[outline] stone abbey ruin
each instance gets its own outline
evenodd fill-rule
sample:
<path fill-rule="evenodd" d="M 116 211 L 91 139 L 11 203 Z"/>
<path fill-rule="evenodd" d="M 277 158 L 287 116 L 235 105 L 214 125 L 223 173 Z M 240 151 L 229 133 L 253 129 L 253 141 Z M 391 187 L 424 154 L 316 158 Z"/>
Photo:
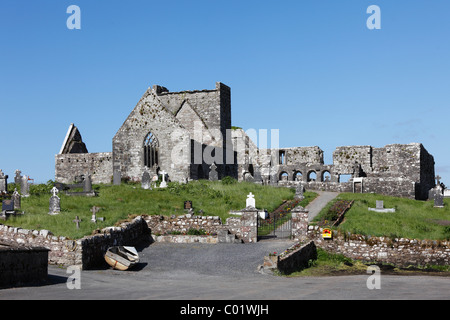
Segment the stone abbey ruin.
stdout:
<path fill-rule="evenodd" d="M 76 126 L 71 123 L 60 151 L 55 157 L 55 181 L 63 183 L 70 183 L 88 174 L 94 183 L 120 183 L 121 179 L 140 181 L 145 171 L 156 177 L 163 175 L 169 181 L 185 182 L 198 179 L 219 179 L 230 176 L 242 181 L 291 187 L 302 183 L 306 189 L 327 191 L 377 193 L 423 200 L 428 199 L 429 190 L 435 187 L 434 157 L 419 143 L 386 145 L 380 148 L 369 146 L 342 146 L 333 151 L 333 164 L 324 164 L 323 151 L 318 147 L 303 147 L 259 149 L 244 130 L 231 126 L 231 92 L 229 87 L 219 82 L 213 90 L 170 92 L 164 87 L 156 85 L 146 91 L 112 139 L 112 152 L 89 153 Z M 345 182 L 343 176 L 351 177 Z"/>

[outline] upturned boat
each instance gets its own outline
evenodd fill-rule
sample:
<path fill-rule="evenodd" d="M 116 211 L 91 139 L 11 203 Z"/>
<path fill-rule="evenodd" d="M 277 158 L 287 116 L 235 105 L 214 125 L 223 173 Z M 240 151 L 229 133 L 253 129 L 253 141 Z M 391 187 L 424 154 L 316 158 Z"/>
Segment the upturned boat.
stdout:
<path fill-rule="evenodd" d="M 134 247 L 124 246 L 116 246 L 114 247 L 110 247 L 107 251 L 104 256 L 105 260 L 109 265 L 115 269 L 119 270 L 124 271 L 130 268 L 139 262 L 139 256 L 136 249 Z"/>

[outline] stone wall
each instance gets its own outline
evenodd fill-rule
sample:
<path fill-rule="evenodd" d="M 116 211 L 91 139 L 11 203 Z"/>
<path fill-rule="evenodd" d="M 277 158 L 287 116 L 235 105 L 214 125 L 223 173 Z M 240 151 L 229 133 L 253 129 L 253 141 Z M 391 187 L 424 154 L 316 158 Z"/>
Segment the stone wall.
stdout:
<path fill-rule="evenodd" d="M 103 229 L 99 234 L 84 237 L 81 239 L 74 240 L 64 237 L 57 237 L 47 230 L 31 230 L 0 225 L 0 240 L 14 243 L 25 246 L 34 247 L 44 247 L 50 250 L 48 253 L 48 264 L 65 266 L 78 265 L 85 269 L 91 269 L 106 265 L 103 256 L 109 246 L 124 245 L 133 246 L 144 240 L 149 240 L 150 233 L 146 222 L 140 216 L 129 222 L 125 222 L 116 227 L 111 227 Z"/>
<path fill-rule="evenodd" d="M 190 214 L 175 216 L 170 217 L 159 215 L 153 215 L 145 216 L 144 218 L 151 230 L 151 233 L 156 236 L 163 235 L 167 235 L 173 233 L 187 233 L 190 229 L 194 229 L 198 230 L 203 229 L 208 234 L 217 234 L 218 231 L 223 229 L 223 225 L 221 219 L 217 216 L 198 216 Z"/>
<path fill-rule="evenodd" d="M 0 287 L 19 286 L 25 284 L 39 283 L 43 281 L 47 280 L 48 270 L 48 249 L 41 247 L 32 247 L 18 246 L 16 243 L 11 245 L 0 245 Z"/>
<path fill-rule="evenodd" d="M 233 236 L 231 239 L 238 239 L 240 242 L 249 243 L 257 241 L 257 211 L 253 209 L 246 209 L 239 211 L 243 214 L 239 217 L 233 217 L 227 218 L 225 225 L 218 216 L 198 216 L 189 214 L 171 217 L 156 215 L 145 216 L 144 218 L 148 225 L 155 241 L 191 242 L 205 242 L 202 240 L 193 240 L 189 239 L 184 236 L 172 235 L 176 233 L 186 234 L 190 229 L 194 229 L 198 230 L 203 229 L 207 235 L 214 235 L 218 238 L 225 237 L 229 234 Z M 210 243 L 219 242 L 235 242 L 235 241 L 219 239 L 217 241 L 211 240 L 204 241 Z"/>
<path fill-rule="evenodd" d="M 243 213 L 240 217 L 232 217 L 227 219 L 226 223 L 226 227 L 230 233 L 234 235 L 245 243 L 257 243 L 257 220 L 258 210 L 250 207 L 240 211 Z"/>
<path fill-rule="evenodd" d="M 265 256 L 264 261 L 262 266 L 260 266 L 260 271 L 273 271 L 276 269 L 283 274 L 289 274 L 296 271 L 299 271 L 305 268 L 309 267 L 310 261 L 317 259 L 317 250 L 314 241 L 310 241 L 304 245 L 296 244 L 287 249 L 286 251 L 280 254 Z"/>
<path fill-rule="evenodd" d="M 185 182 L 191 175 L 191 163 L 199 165 L 203 164 L 202 154 L 202 146 L 208 145 L 224 149 L 223 156 L 217 163 L 222 163 L 226 153 L 226 147 L 225 140 L 226 132 L 231 126 L 230 88 L 220 83 L 216 83 L 216 88 L 212 90 L 205 90 L 170 92 L 165 88 L 157 86 L 148 89 L 113 138 L 113 170 L 121 171 L 121 175 L 136 181 L 141 179 L 144 168 L 144 158 L 143 147 L 146 136 L 151 132 L 158 143 L 158 165 L 160 169 L 166 171 L 171 181 Z M 198 144 L 200 148 L 199 154 L 192 159 L 190 149 Z M 199 124 L 199 128 L 193 127 Z"/>
<path fill-rule="evenodd" d="M 406 267 L 410 265 L 418 265 L 422 266 L 431 265 L 450 265 L 450 241 L 423 240 L 399 238 L 392 239 L 385 237 L 370 237 L 358 235 L 344 235 L 333 231 L 333 239 L 322 239 L 321 235 L 322 229 L 317 227 L 310 226 L 308 233 L 309 239 L 313 240 L 318 247 L 330 252 L 343 254 L 347 257 L 367 262 L 390 263 L 402 267 Z"/>
<path fill-rule="evenodd" d="M 60 237 L 54 236 L 49 230 L 31 230 L 4 225 L 0 225 L 0 240 L 15 243 L 21 246 L 30 247 L 44 247 L 50 250 L 48 254 L 48 263 L 56 265 L 77 265 L 82 264 L 81 260 L 82 256 L 79 250 L 81 244 L 79 240 L 71 240 L 65 237 Z"/>
<path fill-rule="evenodd" d="M 101 183 L 111 183 L 113 174 L 112 165 L 112 153 L 108 152 L 102 153 L 77 153 L 59 154 L 55 155 L 55 181 L 58 182 L 69 184 L 74 182 L 76 176 L 85 175 L 89 172 L 91 175 L 92 183 L 98 184 Z"/>
<path fill-rule="evenodd" d="M 91 269 L 107 265 L 104 259 L 104 255 L 109 247 L 116 246 L 135 246 L 142 242 L 146 242 L 150 241 L 150 231 L 145 220 L 140 215 L 130 222 L 124 222 L 120 224 L 120 226 L 104 228 L 100 234 L 85 237 L 80 240 L 82 253 L 82 269 Z"/>

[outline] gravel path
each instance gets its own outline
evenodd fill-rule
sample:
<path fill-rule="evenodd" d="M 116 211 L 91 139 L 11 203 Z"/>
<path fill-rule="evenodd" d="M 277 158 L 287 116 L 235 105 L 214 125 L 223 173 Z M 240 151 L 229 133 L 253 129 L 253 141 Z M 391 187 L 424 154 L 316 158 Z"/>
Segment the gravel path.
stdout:
<path fill-rule="evenodd" d="M 313 191 L 319 194 L 319 196 L 310 203 L 308 205 L 306 208 L 309 212 L 308 220 L 309 222 L 313 220 L 314 218 L 328 203 L 339 195 L 339 193 L 335 192 Z"/>

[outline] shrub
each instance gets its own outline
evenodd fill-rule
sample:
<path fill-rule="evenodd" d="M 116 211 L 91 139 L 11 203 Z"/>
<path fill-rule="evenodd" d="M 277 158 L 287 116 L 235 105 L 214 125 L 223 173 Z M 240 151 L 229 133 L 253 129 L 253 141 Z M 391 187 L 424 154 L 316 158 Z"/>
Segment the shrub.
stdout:
<path fill-rule="evenodd" d="M 221 181 L 223 183 L 221 184 L 227 185 L 236 184 L 237 182 L 238 181 L 234 178 L 229 176 L 224 177 Z"/>

